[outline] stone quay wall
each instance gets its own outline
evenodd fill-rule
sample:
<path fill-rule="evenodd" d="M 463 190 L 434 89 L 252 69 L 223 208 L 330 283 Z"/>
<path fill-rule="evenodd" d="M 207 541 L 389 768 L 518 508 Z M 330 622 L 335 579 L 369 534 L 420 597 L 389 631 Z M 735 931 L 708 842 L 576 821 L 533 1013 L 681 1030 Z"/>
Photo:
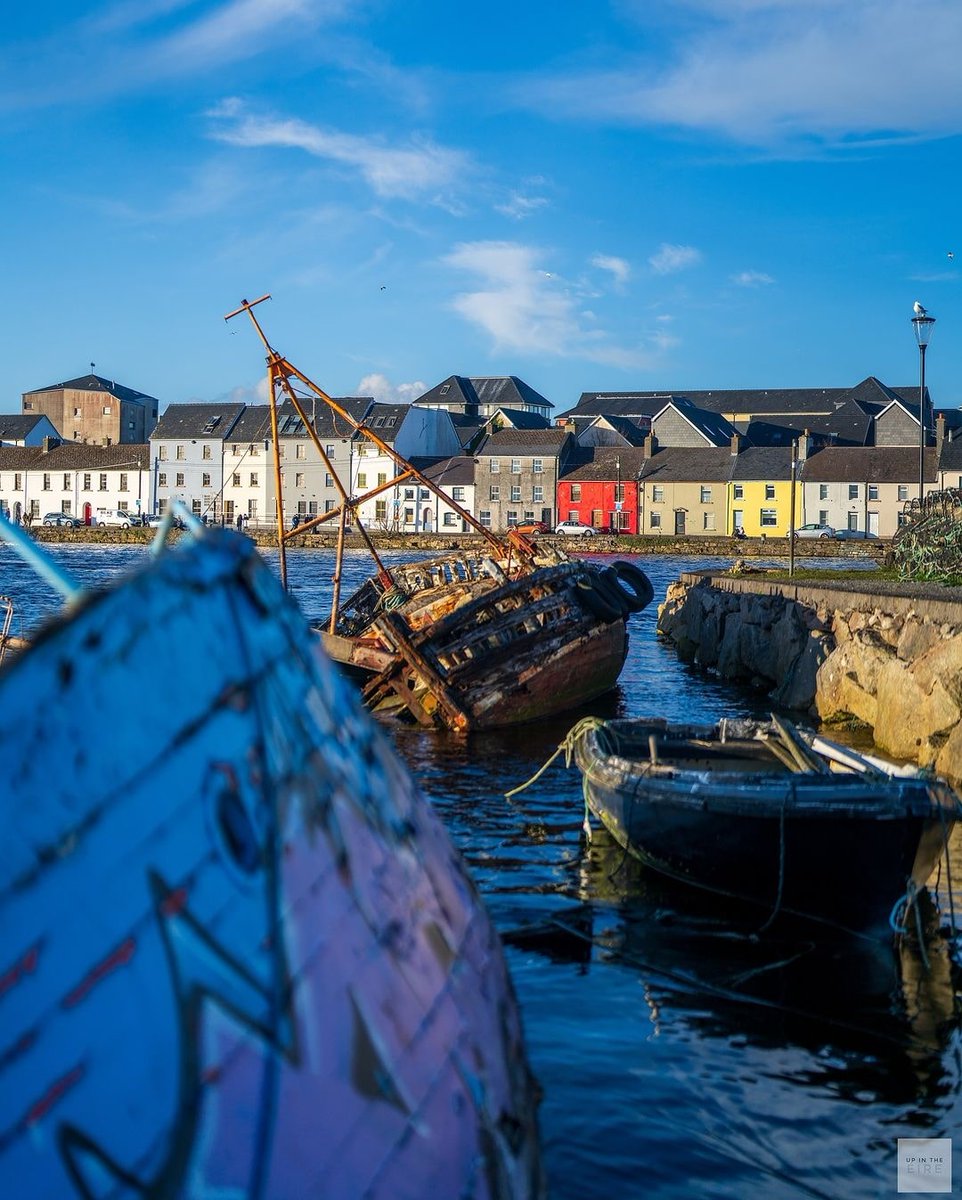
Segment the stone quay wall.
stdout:
<path fill-rule="evenodd" d="M 726 678 L 765 688 L 775 706 L 803 711 L 828 723 L 854 718 L 871 728 L 875 745 L 894 757 L 918 762 L 957 782 L 962 781 L 962 589 L 880 583 L 878 590 L 847 584 L 778 582 L 758 577 L 700 572 L 682 575 L 669 589 L 658 614 L 658 632 L 673 642 L 680 656 Z"/>

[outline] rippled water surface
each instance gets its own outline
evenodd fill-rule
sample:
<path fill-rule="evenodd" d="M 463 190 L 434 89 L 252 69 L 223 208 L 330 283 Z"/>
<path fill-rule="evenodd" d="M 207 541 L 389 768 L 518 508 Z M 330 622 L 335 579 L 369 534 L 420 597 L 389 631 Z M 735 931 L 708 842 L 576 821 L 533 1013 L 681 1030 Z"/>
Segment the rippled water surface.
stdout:
<path fill-rule="evenodd" d="M 559 758 L 526 790 L 507 800 L 504 793 L 536 775 L 580 713 L 538 726 L 458 740 L 410 729 L 391 734 L 461 848 L 501 933 L 524 1016 L 530 1057 L 544 1092 L 541 1124 L 552 1197 L 582 1200 L 613 1197 L 895 1197 L 897 1137 L 949 1137 L 962 1127 L 962 1039 L 959 1027 L 959 976 L 950 963 L 945 930 L 951 901 L 962 912 L 962 856 L 957 835 L 953 842 L 954 898 L 943 873 L 926 943 L 927 968 L 916 948 L 853 941 L 823 944 L 756 937 L 753 927 L 697 894 L 681 891 L 631 863 L 600 831 L 585 843 L 580 777 Z M 659 714 L 675 720 L 766 713 L 764 696 L 718 684 L 686 667 L 656 638 L 653 608 L 630 618 L 630 653 L 618 689 L 591 710 L 601 716 Z M 329 602 L 330 553 L 292 550 L 287 557 L 292 590 L 309 618 L 323 617 Z M 143 557 L 139 547 L 54 547 L 55 558 L 81 582 L 95 586 Z M 11 596 L 28 628 L 59 603 L 6 549 L 0 549 L 0 591 Z M 638 560 L 652 577 L 657 601 L 681 571 L 720 563 L 658 556 Z M 369 572 L 369 559 L 357 552 L 345 571 L 349 590 Z M 962 1172 L 957 1140 L 956 1189 Z"/>

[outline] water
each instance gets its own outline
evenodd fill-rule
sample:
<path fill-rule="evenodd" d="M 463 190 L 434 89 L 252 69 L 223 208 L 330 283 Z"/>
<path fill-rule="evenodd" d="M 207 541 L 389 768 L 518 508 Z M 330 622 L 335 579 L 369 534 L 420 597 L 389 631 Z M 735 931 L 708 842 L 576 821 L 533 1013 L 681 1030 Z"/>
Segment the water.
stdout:
<path fill-rule="evenodd" d="M 717 1198 L 895 1197 L 897 1137 L 949 1137 L 962 1126 L 962 1037 L 959 1019 L 960 982 L 941 935 L 928 938 L 929 970 L 914 950 L 858 942 L 832 945 L 758 938 L 709 900 L 678 889 L 629 862 L 600 831 L 585 845 L 580 778 L 559 759 L 532 786 L 509 801 L 503 793 L 535 775 L 577 718 L 572 714 L 544 725 L 475 736 L 466 742 L 413 729 L 391 734 L 467 859 L 501 934 L 524 1017 L 531 1062 L 544 1091 L 540 1120 L 552 1198 L 568 1200 L 602 1197 Z M 764 697 L 704 678 L 655 638 L 655 607 L 630 618 L 630 653 L 617 691 L 592 707 L 599 716 L 658 714 L 674 719 L 716 720 L 721 716 L 766 713 Z M 323 618 L 329 602 L 329 553 L 294 549 L 287 554 L 291 587 L 308 617 Z M 62 546 L 52 553 L 82 583 L 95 586 L 144 556 L 142 548 Z M 28 629 L 60 604 L 6 549 L 0 549 L 0 591 L 12 596 Z M 715 561 L 659 557 L 640 561 L 652 578 L 657 601 L 677 574 Z M 351 589 L 369 572 L 369 559 L 359 552 L 348 557 L 344 587 Z M 957 830 L 953 846 L 954 904 L 962 913 L 962 854 Z M 938 888 L 943 913 L 949 906 L 945 878 Z M 387 553 L 387 563 L 418 556 Z"/>

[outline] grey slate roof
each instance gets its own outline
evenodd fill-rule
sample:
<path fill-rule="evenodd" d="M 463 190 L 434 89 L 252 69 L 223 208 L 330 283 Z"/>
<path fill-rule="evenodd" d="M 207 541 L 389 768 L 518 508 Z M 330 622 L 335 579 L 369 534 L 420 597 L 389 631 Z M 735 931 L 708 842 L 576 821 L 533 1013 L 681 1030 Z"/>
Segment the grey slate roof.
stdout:
<path fill-rule="evenodd" d="M 755 445 L 785 445 L 801 436 L 807 431 L 815 438 L 841 445 L 862 446 L 870 444 L 874 427 L 872 415 L 867 412 L 864 406 L 849 398 L 830 414 L 802 414 L 796 417 L 786 416 L 775 416 L 764 418 L 754 418 L 748 423 L 745 433 L 750 442 Z"/>
<path fill-rule="evenodd" d="M 958 471 L 962 474 L 962 435 L 957 434 L 950 439 L 947 435 L 943 442 L 939 459 L 939 469 L 945 471 Z"/>
<path fill-rule="evenodd" d="M 723 443 L 730 444 L 732 436 L 737 432 L 734 426 L 720 414 L 698 407 L 685 397 L 674 397 L 661 411 L 672 408 L 680 414 L 713 445 L 719 446 Z"/>
<path fill-rule="evenodd" d="M 106 392 L 121 400 L 142 403 L 146 400 L 156 401 L 155 397 L 119 384 L 112 380 L 108 380 L 94 373 L 71 380 L 53 384 L 24 393 L 25 397 L 40 392 L 46 392 L 69 388 L 77 390 L 100 391 Z"/>
<path fill-rule="evenodd" d="M 553 456 L 559 455 L 571 436 L 567 431 L 554 426 L 534 430 L 506 429 L 497 431 L 487 436 L 476 451 L 477 456 L 490 455 L 509 455 L 513 453 L 522 453 L 532 455 L 542 454 Z"/>
<path fill-rule="evenodd" d="M 151 433 L 152 440 L 175 440 L 179 438 L 202 438 L 224 439 L 230 436 L 233 426 L 246 407 L 243 403 L 190 404 L 172 404 L 161 414 L 157 425 Z"/>
<path fill-rule="evenodd" d="M 416 399 L 414 403 L 441 405 L 459 403 L 465 405 L 487 405 L 520 408 L 528 404 L 551 410 L 554 406 L 549 400 L 516 376 L 470 377 L 452 375 Z"/>
<path fill-rule="evenodd" d="M 636 447 L 618 447 L 600 446 L 592 448 L 594 452 L 588 462 L 577 462 L 561 476 L 565 482 L 594 481 L 613 481 L 620 477 L 623 480 L 638 478 L 646 462 L 644 449 Z"/>
<path fill-rule="evenodd" d="M 521 409 L 513 409 L 501 407 L 487 419 L 486 424 L 501 418 L 516 429 L 537 429 L 549 427 L 550 423 L 542 413 L 534 412 Z"/>
<path fill-rule="evenodd" d="M 354 427 L 319 398 L 298 396 L 298 400 L 303 411 L 313 422 L 319 438 L 343 438 L 354 437 Z M 287 400 L 278 406 L 278 437 L 309 437 L 307 430 L 291 402 Z M 360 422 L 375 403 L 372 397 L 332 397 L 355 421 Z"/>
<path fill-rule="evenodd" d="M 68 442 L 52 447 L 46 454 L 42 447 L 0 447 L 0 471 L 48 470 L 52 472 L 74 470 L 104 470 L 126 466 L 135 469 L 139 460 L 145 470 L 151 466 L 151 448 L 149 444 L 123 443 L 108 446 Z"/>
<path fill-rule="evenodd" d="M 21 440 L 28 436 L 37 423 L 45 419 L 44 414 L 40 413 L 30 413 L 26 414 L 0 414 L 0 441 L 16 441 Z"/>
<path fill-rule="evenodd" d="M 734 468 L 731 477 L 733 481 L 765 481 L 788 480 L 791 475 L 791 449 L 787 447 L 749 447 L 743 448 L 735 458 Z"/>
<path fill-rule="evenodd" d="M 402 422 L 410 407 L 408 404 L 373 402 L 364 416 L 364 426 L 377 435 L 379 439 L 388 444 L 393 444 Z M 362 434 L 355 434 L 355 439 L 366 440 Z"/>
<path fill-rule="evenodd" d="M 917 447 L 828 447 L 809 456 L 799 469 L 799 478 L 804 482 L 885 483 L 910 483 L 919 477 L 919 451 Z M 937 462 L 935 448 L 926 448 L 924 455 L 924 473 L 926 481 L 935 483 Z"/>
<path fill-rule="evenodd" d="M 655 452 L 642 466 L 639 476 L 640 480 L 658 482 L 728 482 L 732 477 L 735 461 L 739 456 L 732 454 L 730 447 L 667 447 Z"/>
<path fill-rule="evenodd" d="M 422 469 L 422 473 L 439 487 L 446 488 L 457 486 L 473 485 L 474 481 L 475 464 L 473 456 L 463 455 L 458 455 L 436 462 L 432 466 Z"/>

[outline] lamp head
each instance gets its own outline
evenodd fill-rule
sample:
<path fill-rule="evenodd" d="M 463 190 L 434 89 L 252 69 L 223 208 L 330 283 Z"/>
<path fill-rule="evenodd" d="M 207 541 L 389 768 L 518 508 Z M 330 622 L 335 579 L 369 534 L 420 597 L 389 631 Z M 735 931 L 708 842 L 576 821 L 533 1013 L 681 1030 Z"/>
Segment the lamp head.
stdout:
<path fill-rule="evenodd" d="M 917 342 L 920 348 L 924 348 L 928 345 L 936 319 L 930 315 L 923 309 L 912 318 L 912 322 L 914 329 Z M 922 308 L 918 304 L 917 308 Z"/>

